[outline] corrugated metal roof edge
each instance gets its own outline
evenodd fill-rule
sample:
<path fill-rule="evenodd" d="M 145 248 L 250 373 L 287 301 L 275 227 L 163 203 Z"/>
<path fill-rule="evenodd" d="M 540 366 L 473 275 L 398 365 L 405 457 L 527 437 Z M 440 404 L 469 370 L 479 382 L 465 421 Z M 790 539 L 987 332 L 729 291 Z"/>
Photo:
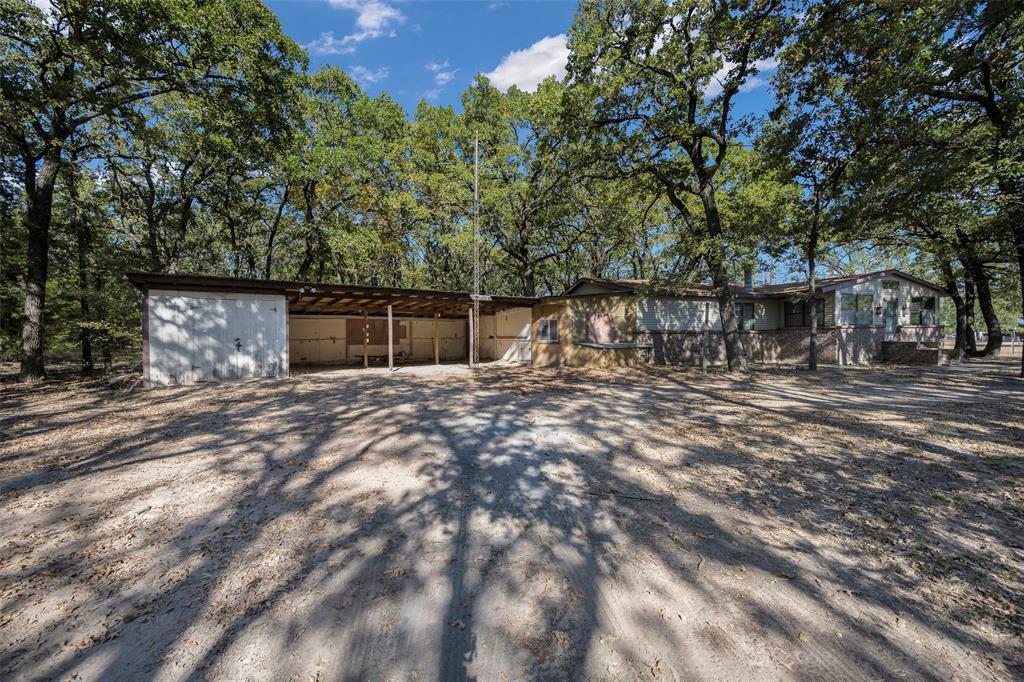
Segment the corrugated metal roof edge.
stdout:
<path fill-rule="evenodd" d="M 623 281 L 598 278 L 580 278 L 560 296 L 544 297 L 553 299 L 566 297 L 595 296 L 626 293 L 644 293 L 651 295 L 678 296 L 684 298 L 716 297 L 710 285 L 681 287 L 677 288 L 640 283 L 634 280 Z M 897 276 L 948 295 L 949 291 L 945 288 L 923 279 L 897 269 L 885 270 L 819 279 L 816 287 L 821 291 L 831 291 L 851 283 L 857 283 L 887 276 Z M 809 281 L 756 286 L 751 292 L 737 286 L 733 287 L 739 298 L 771 298 L 780 299 L 809 291 Z M 571 292 L 586 283 L 622 288 L 617 292 L 582 294 L 572 294 Z"/>
<path fill-rule="evenodd" d="M 403 295 L 424 294 L 472 299 L 472 293 L 431 289 L 403 288 L 332 284 L 328 283 L 281 280 L 262 280 L 204 275 L 160 273 L 137 271 L 129 271 L 124 274 L 125 278 L 137 288 L 159 288 L 173 290 L 184 290 L 191 287 L 243 291 L 268 291 L 285 292 L 306 289 L 316 289 L 317 293 L 348 292 L 358 291 L 377 292 L 382 294 Z M 520 302 L 531 306 L 540 300 L 536 297 L 527 297 L 492 295 L 490 300 L 501 303 L 513 303 Z"/>

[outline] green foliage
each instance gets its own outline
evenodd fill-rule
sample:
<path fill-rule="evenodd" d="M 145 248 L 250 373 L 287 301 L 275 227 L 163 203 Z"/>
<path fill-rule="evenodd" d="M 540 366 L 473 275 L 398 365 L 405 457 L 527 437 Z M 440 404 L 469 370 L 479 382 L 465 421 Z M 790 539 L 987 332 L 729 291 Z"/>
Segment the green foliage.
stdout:
<path fill-rule="evenodd" d="M 500 91 L 480 75 L 463 95 L 461 111 L 422 102 L 410 117 L 386 93 L 372 98 L 338 67 L 307 72 L 305 54 L 282 33 L 274 15 L 257 0 L 63 0 L 46 12 L 21 0 L 0 0 L 0 172 L 0 357 L 18 355 L 27 285 L 41 270 L 33 267 L 31 237 L 40 220 L 30 209 L 41 195 L 30 176 L 52 173 L 53 205 L 45 257 L 45 341 L 48 355 L 75 358 L 90 344 L 95 361 L 140 347 L 138 296 L 122 277 L 134 269 L 465 290 L 472 288 L 474 249 L 480 250 L 482 289 L 495 294 L 557 294 L 580 276 L 710 280 L 723 292 L 747 264 L 766 259 L 804 273 L 810 256 L 822 274 L 898 266 L 938 280 L 984 274 L 991 287 L 994 310 L 1006 327 L 1015 318 L 1024 149 L 1021 125 L 1022 57 L 1020 4 L 938 0 L 914 3 L 763 0 L 584 0 L 570 34 L 569 79 L 543 81 L 534 92 Z M 736 96 L 777 59 L 776 106 L 769 120 L 736 116 Z M 474 236 L 474 138 L 479 141 L 479 241 Z"/>

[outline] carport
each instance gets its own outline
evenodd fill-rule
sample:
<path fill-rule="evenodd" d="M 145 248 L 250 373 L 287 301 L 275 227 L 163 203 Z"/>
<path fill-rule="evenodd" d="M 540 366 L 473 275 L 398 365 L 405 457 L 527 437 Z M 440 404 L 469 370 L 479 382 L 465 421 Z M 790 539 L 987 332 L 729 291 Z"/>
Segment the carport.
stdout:
<path fill-rule="evenodd" d="M 143 293 L 143 373 L 146 384 L 159 385 L 266 376 L 286 376 L 293 364 L 369 366 L 376 362 L 392 368 L 399 364 L 464 360 L 472 367 L 476 358 L 530 362 L 530 320 L 535 298 L 480 295 L 478 302 L 471 293 L 461 292 L 137 272 L 125 275 Z"/>

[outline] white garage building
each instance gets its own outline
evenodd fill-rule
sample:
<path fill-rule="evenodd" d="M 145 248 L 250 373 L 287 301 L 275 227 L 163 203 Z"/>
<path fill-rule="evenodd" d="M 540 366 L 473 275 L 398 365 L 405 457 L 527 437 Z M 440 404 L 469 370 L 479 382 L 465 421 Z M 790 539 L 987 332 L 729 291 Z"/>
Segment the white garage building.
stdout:
<path fill-rule="evenodd" d="M 417 289 L 406 289 L 136 272 L 125 276 L 143 293 L 143 376 L 149 386 L 257 377 L 288 376 L 291 367 L 301 365 L 387 365 L 472 360 L 473 344 L 478 337 L 480 359 L 530 363 L 532 307 L 538 299 L 521 297 L 481 297 L 478 335 L 473 333 L 473 296 L 467 293 Z"/>

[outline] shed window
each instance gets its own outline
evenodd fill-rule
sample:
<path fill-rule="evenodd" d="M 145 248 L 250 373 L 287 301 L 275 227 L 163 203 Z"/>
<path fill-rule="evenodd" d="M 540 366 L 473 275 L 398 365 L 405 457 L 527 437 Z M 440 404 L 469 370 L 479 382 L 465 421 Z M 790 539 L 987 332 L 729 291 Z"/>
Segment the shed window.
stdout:
<path fill-rule="evenodd" d="M 844 293 L 841 297 L 841 306 L 845 321 L 849 324 L 860 326 L 865 326 L 873 324 L 873 294 L 854 294 Z"/>
<path fill-rule="evenodd" d="M 785 302 L 785 327 L 809 327 L 811 318 L 811 306 L 810 301 L 800 300 L 801 301 Z M 824 299 L 815 299 L 815 306 L 817 313 L 817 322 L 818 326 L 824 326 Z"/>
<path fill-rule="evenodd" d="M 910 325 L 931 325 L 935 324 L 935 297 L 912 297 L 909 304 L 910 320 Z"/>
<path fill-rule="evenodd" d="M 881 285 L 883 289 L 888 290 L 895 290 L 899 289 L 899 281 L 895 280 L 883 280 Z"/>
<path fill-rule="evenodd" d="M 558 318 L 545 318 L 538 321 L 538 341 L 546 343 L 558 343 L 559 339 Z"/>
<path fill-rule="evenodd" d="M 749 302 L 739 302 L 735 304 L 735 311 L 738 328 L 742 330 L 749 330 L 753 329 L 754 323 L 754 304 Z"/>

